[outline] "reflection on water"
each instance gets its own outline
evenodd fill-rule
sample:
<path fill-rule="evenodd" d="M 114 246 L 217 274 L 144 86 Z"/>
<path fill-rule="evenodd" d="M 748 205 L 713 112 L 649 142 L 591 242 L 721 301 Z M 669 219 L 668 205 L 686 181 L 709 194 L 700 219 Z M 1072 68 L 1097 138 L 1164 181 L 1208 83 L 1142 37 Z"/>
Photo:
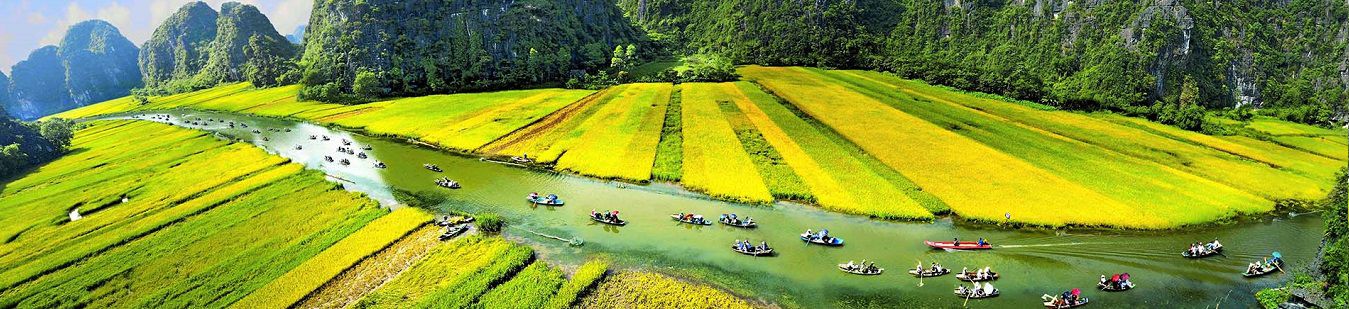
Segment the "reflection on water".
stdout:
<path fill-rule="evenodd" d="M 1094 307 L 1153 307 L 1254 306 L 1253 291 L 1276 285 L 1286 273 L 1248 280 L 1239 274 L 1247 263 L 1279 250 L 1295 269 L 1313 260 L 1322 230 L 1318 216 L 1307 215 L 1224 227 L 1168 232 L 1087 232 L 1017 231 L 953 225 L 948 219 L 932 223 L 884 222 L 786 203 L 765 207 L 708 200 L 668 185 L 634 186 L 486 162 L 393 141 L 371 138 L 311 124 L 241 115 L 199 112 L 174 112 L 170 123 L 212 131 L 222 136 L 247 141 L 329 175 L 350 190 L 363 192 L 387 205 L 397 204 L 391 188 L 436 194 L 448 199 L 438 210 L 493 211 L 509 220 L 508 235 L 531 244 L 550 261 L 571 264 L 602 254 L 615 260 L 618 266 L 670 272 L 718 283 L 751 297 L 792 306 L 817 307 L 856 306 L 959 307 L 964 300 L 951 294 L 958 282 L 950 275 L 919 280 L 906 274 L 906 268 L 935 261 L 953 269 L 991 267 L 1003 276 L 995 283 L 1003 296 L 969 302 L 969 307 L 1039 307 L 1039 296 L 1081 287 Z M 722 225 L 694 226 L 672 221 L 670 213 L 691 212 L 714 218 L 723 212 L 753 217 L 760 228 L 744 229 Z M 996 249 L 982 252 L 950 252 L 927 249 L 921 241 L 954 239 L 972 240 L 985 236 Z M 1195 261 L 1178 256 L 1189 243 L 1220 238 L 1227 248 L 1226 255 Z M 1128 272 L 1139 287 L 1127 292 L 1106 293 L 1094 290 L 1099 275 Z M 769 257 L 752 257 L 733 252 L 728 247 L 737 239 L 768 242 L 779 254 Z M 831 234 L 847 240 L 844 247 L 805 245 L 797 236 L 806 229 L 829 229 Z M 875 276 L 855 276 L 838 271 L 835 264 L 865 259 L 891 271 Z M 561 207 L 536 206 L 523 200 L 528 192 L 557 193 L 568 203 Z M 590 211 L 618 210 L 629 225 L 619 227 L 588 220 Z M 365 159 L 337 151 L 342 139 L 351 140 L 354 147 L 370 146 Z M 453 191 L 435 186 L 434 179 L 446 176 L 463 184 L 463 189 Z M 422 163 L 436 164 L 445 170 L 438 173 L 422 168 Z M 330 141 L 310 140 L 308 135 L 328 136 Z M 584 246 L 572 246 L 562 239 L 584 241 Z M 387 168 L 374 168 L 376 160 L 387 163 Z M 227 121 L 249 125 L 230 128 Z M 195 118 L 218 120 L 203 123 Z"/>

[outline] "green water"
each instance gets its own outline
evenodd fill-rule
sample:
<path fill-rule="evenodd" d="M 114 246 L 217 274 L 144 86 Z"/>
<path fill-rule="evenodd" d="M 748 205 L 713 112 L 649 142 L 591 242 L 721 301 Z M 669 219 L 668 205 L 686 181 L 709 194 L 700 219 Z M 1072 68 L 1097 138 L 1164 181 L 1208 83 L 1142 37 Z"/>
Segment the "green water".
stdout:
<path fill-rule="evenodd" d="M 349 188 L 391 205 L 396 202 L 390 188 L 434 193 L 447 199 L 438 210 L 490 211 L 502 214 L 511 222 L 506 235 L 534 246 L 546 261 L 571 265 L 595 256 L 609 256 L 619 268 L 652 270 L 710 282 L 750 298 L 792 307 L 961 307 L 963 300 L 951 294 L 957 282 L 953 275 L 920 280 L 905 273 L 920 260 L 926 264 L 934 260 L 953 270 L 990 266 L 1003 277 L 993 284 L 1001 290 L 1001 297 L 969 301 L 970 308 L 1039 307 L 1039 296 L 1081 287 L 1093 307 L 1251 307 L 1256 306 L 1252 295 L 1259 289 L 1278 285 L 1285 273 L 1250 280 L 1239 275 L 1247 263 L 1275 251 L 1281 252 L 1292 268 L 1302 268 L 1314 258 L 1323 228 L 1317 215 L 1303 215 L 1190 231 L 1150 232 L 1082 231 L 1077 232 L 1004 230 L 952 224 L 949 220 L 927 223 L 888 222 L 821 211 L 812 207 L 783 203 L 770 206 L 745 205 L 711 200 L 670 185 L 637 186 L 527 169 L 460 156 L 392 140 L 371 138 L 306 123 L 233 114 L 173 111 L 175 125 L 185 119 L 228 119 L 249 124 L 250 128 L 229 128 L 221 122 L 184 126 L 216 132 L 218 136 L 241 139 L 325 173 Z M 753 217 L 761 225 L 757 229 L 677 224 L 668 215 L 679 212 L 693 212 L 713 218 L 724 212 Z M 970 241 L 983 236 L 995 244 L 995 250 L 980 252 L 949 252 L 925 248 L 922 240 L 948 240 L 955 237 Z M 1179 254 L 1190 242 L 1220 238 L 1227 248 L 1225 256 L 1199 260 L 1182 259 Z M 1138 288 L 1124 292 L 1099 292 L 1094 287 L 1101 274 L 1129 272 Z M 766 241 L 779 252 L 775 257 L 754 257 L 737 254 L 728 248 L 735 239 Z M 797 236 L 806 229 L 826 229 L 847 243 L 842 248 L 805 245 Z M 838 271 L 835 264 L 866 258 L 887 271 L 879 276 L 856 276 Z M 531 191 L 561 194 L 566 207 L 533 207 L 523 199 Z M 629 225 L 621 227 L 598 224 L 586 218 L 591 210 L 618 210 Z M 335 152 L 343 138 L 355 141 L 352 147 L 372 146 L 369 160 Z M 463 189 L 451 190 L 438 187 L 432 181 L 442 175 L 461 182 Z M 582 247 L 538 235 L 533 232 L 585 241 Z M 323 161 L 324 154 L 354 162 L 348 166 Z M 435 173 L 422 168 L 423 163 L 438 164 L 445 172 Z M 330 136 L 331 141 L 308 140 L 310 134 Z M 373 168 L 375 158 L 388 164 L 388 169 Z"/>

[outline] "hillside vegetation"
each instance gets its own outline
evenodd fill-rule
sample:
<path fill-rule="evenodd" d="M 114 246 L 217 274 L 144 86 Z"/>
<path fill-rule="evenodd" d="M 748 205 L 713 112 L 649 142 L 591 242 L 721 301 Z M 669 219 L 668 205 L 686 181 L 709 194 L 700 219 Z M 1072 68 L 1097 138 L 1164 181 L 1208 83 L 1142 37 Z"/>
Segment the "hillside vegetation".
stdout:
<path fill-rule="evenodd" d="M 65 33 L 58 45 L 44 47 L 34 50 L 25 60 L 13 65 L 11 78 L 0 78 L 0 102 L 10 117 L 29 120 L 54 113 L 127 95 L 131 89 L 141 85 L 140 74 L 134 62 L 138 52 L 137 46 L 122 36 L 118 29 L 109 23 L 101 20 L 89 20 L 72 25 Z"/>
<path fill-rule="evenodd" d="M 181 108 L 220 110 L 296 118 L 412 138 L 443 147 L 486 156 L 528 156 L 543 165 L 584 175 L 633 181 L 676 180 L 687 188 L 723 199 L 759 203 L 788 199 L 817 205 L 828 210 L 888 219 L 926 219 L 949 212 L 966 219 L 1054 226 L 1075 225 L 1155 229 L 1202 223 L 1273 211 L 1283 200 L 1314 200 L 1325 194 L 1337 168 L 1344 165 L 1345 132 L 1259 117 L 1232 126 L 1247 126 L 1241 135 L 1212 136 L 1119 114 L 1059 111 L 1038 104 L 952 90 L 879 72 L 748 66 L 739 71 L 747 81 L 725 83 L 623 84 L 596 92 L 552 89 L 426 96 L 357 105 L 342 105 L 296 100 L 297 86 L 257 89 L 242 83 L 190 93 L 152 98 L 143 106 L 122 98 L 56 116 L 83 117 L 124 111 Z"/>

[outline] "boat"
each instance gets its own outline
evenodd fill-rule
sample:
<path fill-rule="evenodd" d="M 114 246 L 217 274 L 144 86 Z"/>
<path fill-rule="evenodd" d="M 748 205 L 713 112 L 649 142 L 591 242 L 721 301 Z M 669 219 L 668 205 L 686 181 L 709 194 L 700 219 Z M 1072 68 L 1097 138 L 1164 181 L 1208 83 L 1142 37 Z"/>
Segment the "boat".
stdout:
<path fill-rule="evenodd" d="M 341 159 L 339 163 L 343 165 L 349 165 L 350 163 L 350 161 L 348 159 L 344 158 L 342 159 Z"/>
<path fill-rule="evenodd" d="M 534 197 L 527 196 L 526 200 L 534 204 L 549 206 L 562 206 L 565 202 L 552 193 L 547 196 L 532 196 Z"/>
<path fill-rule="evenodd" d="M 334 161 L 332 157 L 330 156 L 324 156 L 324 160 L 328 162 L 332 162 Z"/>
<path fill-rule="evenodd" d="M 442 172 L 442 170 L 437 166 L 432 164 L 428 164 L 430 163 L 422 165 L 427 169 L 436 172 Z"/>
<path fill-rule="evenodd" d="M 376 168 L 381 168 L 379 169 L 387 168 L 387 166 L 385 163 L 376 161 L 373 165 Z"/>
<path fill-rule="evenodd" d="M 910 274 L 919 277 L 936 277 L 945 275 L 951 272 L 949 269 L 943 268 L 935 271 L 931 269 L 925 269 L 921 272 L 915 269 L 911 269 L 907 272 Z"/>
<path fill-rule="evenodd" d="M 325 135 L 321 137 L 321 140 L 323 141 L 327 141 L 331 140 Z"/>
<path fill-rule="evenodd" d="M 1196 254 L 1191 253 L 1189 250 L 1186 250 L 1181 253 L 1181 257 L 1192 258 L 1202 258 L 1221 254 L 1224 248 L 1222 245 L 1218 245 L 1218 246 L 1210 250 L 1205 250 Z"/>
<path fill-rule="evenodd" d="M 773 254 L 773 249 L 771 248 L 760 250 L 755 250 L 751 251 L 749 250 L 745 250 L 731 246 L 732 250 L 738 253 L 754 256 L 768 256 Z"/>
<path fill-rule="evenodd" d="M 675 220 L 683 223 L 695 225 L 711 225 L 712 223 L 700 215 L 690 214 L 682 214 L 672 214 L 671 217 Z"/>
<path fill-rule="evenodd" d="M 1075 303 L 1071 304 L 1064 304 L 1056 305 L 1051 301 L 1046 301 L 1042 304 L 1047 308 L 1057 309 L 1061 309 L 1074 308 L 1086 305 L 1090 300 L 1086 298 L 1079 298 Z"/>
<path fill-rule="evenodd" d="M 372 146 L 366 145 L 360 148 L 363 150 L 371 150 L 374 148 L 370 147 Z"/>
<path fill-rule="evenodd" d="M 1125 281 L 1122 285 L 1117 285 L 1119 286 L 1108 284 L 1103 282 L 1098 284 L 1097 288 L 1102 291 L 1111 292 L 1127 291 L 1135 287 L 1134 283 Z"/>
<path fill-rule="evenodd" d="M 993 272 L 989 271 L 987 276 L 981 277 L 977 277 L 975 272 L 963 273 L 956 274 L 955 276 L 958 280 L 972 282 L 979 282 L 996 280 L 1000 278 L 1000 276 L 997 272 Z"/>
<path fill-rule="evenodd" d="M 1262 261 L 1258 262 L 1260 266 L 1253 270 L 1249 269 L 1242 273 L 1244 277 L 1250 278 L 1263 276 L 1277 271 L 1281 271 L 1284 263 L 1281 254 L 1278 252 L 1272 252 L 1273 259 L 1266 262 Z"/>
<path fill-rule="evenodd" d="M 438 238 L 443 241 L 454 237 L 468 230 L 469 228 L 467 224 L 460 224 L 447 227 L 444 233 L 443 232 Z"/>
<path fill-rule="evenodd" d="M 363 152 L 361 152 L 356 155 L 356 156 L 361 159 L 366 159 L 368 156 Z"/>
<path fill-rule="evenodd" d="M 981 244 L 978 242 L 964 242 L 934 241 L 924 241 L 926 245 L 935 249 L 952 250 L 988 250 L 993 248 L 991 244 L 985 242 Z"/>
<path fill-rule="evenodd" d="M 604 219 L 593 216 L 590 216 L 591 220 L 602 223 L 611 225 L 622 226 L 626 225 L 627 223 L 626 221 L 619 219 Z"/>
<path fill-rule="evenodd" d="M 960 288 L 953 291 L 955 295 L 962 298 L 975 299 L 980 299 L 987 298 L 996 297 L 1000 295 L 1000 290 L 995 288 L 993 290 L 991 293 L 979 294 L 971 294 L 975 290 L 972 288 L 968 289 L 964 289 L 963 292 Z"/>
<path fill-rule="evenodd" d="M 263 139 L 261 140 L 265 141 L 269 141 L 269 138 L 265 136 L 261 138 Z"/>
<path fill-rule="evenodd" d="M 745 228 L 757 228 L 757 223 L 751 218 L 747 217 L 746 220 L 741 220 L 737 218 L 733 215 L 722 214 L 718 220 L 722 224 L 734 227 Z"/>
<path fill-rule="evenodd" d="M 303 149 L 302 145 L 296 145 L 295 148 L 295 150 L 301 150 Z"/>
<path fill-rule="evenodd" d="M 804 233 L 800 235 L 800 238 L 808 243 L 818 244 L 822 245 L 831 246 L 841 246 L 844 244 L 844 240 L 834 237 L 821 237 L 808 233 Z"/>
<path fill-rule="evenodd" d="M 521 157 L 515 156 L 514 156 L 510 158 L 510 162 L 512 163 L 521 164 L 529 164 L 534 162 L 534 161 L 526 156 Z"/>
<path fill-rule="evenodd" d="M 342 143 L 344 146 L 348 146 L 351 145 L 351 141 L 348 140 L 344 138 L 343 140 L 342 138 Z"/>
<path fill-rule="evenodd" d="M 878 275 L 884 272 L 884 268 L 875 267 L 872 265 L 873 268 L 869 269 L 863 269 L 862 265 L 854 264 L 842 263 L 837 265 L 840 270 L 844 272 L 853 274 L 862 275 Z"/>
<path fill-rule="evenodd" d="M 458 189 L 461 187 L 459 183 L 446 177 L 443 177 L 434 181 L 439 186 L 451 189 Z"/>

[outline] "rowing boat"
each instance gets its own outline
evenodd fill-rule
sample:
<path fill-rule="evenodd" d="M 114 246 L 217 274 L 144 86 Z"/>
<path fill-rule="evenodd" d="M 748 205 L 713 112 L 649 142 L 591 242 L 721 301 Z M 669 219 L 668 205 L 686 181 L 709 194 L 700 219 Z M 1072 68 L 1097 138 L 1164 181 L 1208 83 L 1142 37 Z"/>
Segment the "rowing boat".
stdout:
<path fill-rule="evenodd" d="M 930 269 L 925 269 L 920 273 L 917 269 L 912 269 L 908 271 L 909 274 L 920 277 L 936 277 L 945 275 L 950 273 L 949 269 L 944 268 L 937 271 L 934 271 Z"/>
<path fill-rule="evenodd" d="M 671 218 L 675 220 L 686 224 L 699 225 L 711 225 L 712 223 L 708 221 L 701 216 L 697 215 L 689 216 L 686 220 L 686 217 L 679 214 L 672 214 Z"/>
<path fill-rule="evenodd" d="M 730 246 L 734 251 L 742 254 L 754 256 L 767 256 L 773 254 L 773 249 L 769 248 L 761 250 L 755 250 L 751 251 L 747 250 L 743 250 L 734 246 Z"/>
<path fill-rule="evenodd" d="M 1000 295 L 1000 290 L 995 288 L 991 293 L 981 294 L 971 294 L 975 289 L 966 289 L 962 292 L 959 288 L 953 291 L 955 295 L 961 297 L 961 298 L 978 299 L 995 297 Z"/>
<path fill-rule="evenodd" d="M 956 274 L 955 276 L 958 280 L 972 282 L 976 282 L 989 281 L 996 280 L 1000 278 L 999 274 L 995 272 L 989 272 L 989 276 L 979 277 L 975 277 L 976 273 L 971 272 L 969 273 L 964 273 Z"/>
<path fill-rule="evenodd" d="M 609 220 L 598 218 L 591 216 L 590 218 L 594 221 L 606 224 L 618 226 L 622 226 L 626 225 L 627 222 L 621 219 Z"/>
<path fill-rule="evenodd" d="M 545 197 L 539 196 L 541 197 L 535 197 L 531 198 L 527 196 L 526 200 L 534 204 L 549 206 L 561 206 L 565 203 L 559 198 L 550 199 Z"/>
<path fill-rule="evenodd" d="M 835 237 L 830 237 L 826 240 L 822 238 L 816 237 L 807 233 L 804 233 L 800 235 L 801 240 L 811 243 L 829 246 L 843 246 L 843 240 Z"/>
<path fill-rule="evenodd" d="M 858 268 L 850 268 L 848 264 L 838 264 L 838 268 L 842 271 L 848 273 L 859 275 L 877 275 L 881 274 L 884 270 L 884 268 L 875 268 L 874 271 L 868 272 L 862 269 Z M 862 266 L 854 264 L 853 267 L 857 267 Z"/>
<path fill-rule="evenodd" d="M 987 250 L 992 249 L 992 245 L 987 243 L 982 244 L 982 245 L 977 242 L 960 242 L 958 243 L 946 241 L 924 241 L 926 245 L 935 249 L 954 250 Z"/>

